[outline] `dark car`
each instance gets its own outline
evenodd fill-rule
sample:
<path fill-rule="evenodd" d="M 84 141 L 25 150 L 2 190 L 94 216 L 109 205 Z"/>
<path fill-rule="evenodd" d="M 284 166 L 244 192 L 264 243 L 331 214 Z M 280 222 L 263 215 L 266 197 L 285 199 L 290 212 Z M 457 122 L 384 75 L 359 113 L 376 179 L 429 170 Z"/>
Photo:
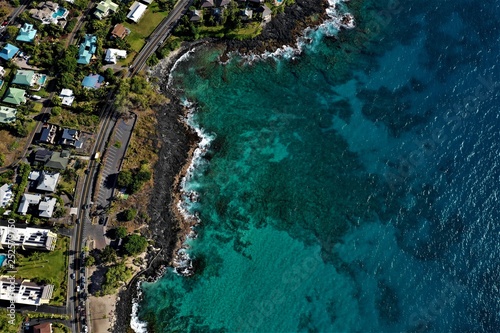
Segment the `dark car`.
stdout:
<path fill-rule="evenodd" d="M 71 279 L 75 279 L 75 274 L 73 273 L 71 273 L 70 276 Z"/>
<path fill-rule="evenodd" d="M 8 25 L 9 21 L 7 20 L 5 20 L 2 24 L 2 26 L 4 26 Z"/>

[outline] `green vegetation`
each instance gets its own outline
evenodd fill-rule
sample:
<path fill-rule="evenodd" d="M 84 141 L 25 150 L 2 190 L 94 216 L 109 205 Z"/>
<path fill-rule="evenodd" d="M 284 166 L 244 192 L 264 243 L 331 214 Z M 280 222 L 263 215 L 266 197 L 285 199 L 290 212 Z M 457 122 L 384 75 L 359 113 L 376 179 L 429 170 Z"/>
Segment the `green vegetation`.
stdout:
<path fill-rule="evenodd" d="M 14 324 L 8 322 L 12 319 L 8 316 L 8 310 L 6 309 L 0 309 L 0 332 L 5 333 L 18 333 L 20 330 L 21 325 L 23 318 L 23 316 L 19 313 L 15 313 Z"/>
<path fill-rule="evenodd" d="M 128 209 L 127 209 L 122 212 L 117 216 L 119 220 L 124 221 L 131 221 L 135 218 L 137 214 L 137 210 L 134 208 L 130 208 Z"/>
<path fill-rule="evenodd" d="M 148 241 L 145 237 L 138 234 L 131 234 L 126 237 L 124 243 L 124 249 L 127 254 L 133 256 L 141 253 L 145 251 L 148 245 Z"/>
<path fill-rule="evenodd" d="M 134 23 L 124 22 L 123 25 L 132 31 L 131 32 L 127 39 L 131 47 L 134 51 L 139 52 L 144 45 L 147 38 L 164 18 L 168 15 L 168 11 L 161 11 L 157 2 L 153 2 L 152 4 L 148 6 L 148 9 L 138 23 Z"/>
<path fill-rule="evenodd" d="M 109 263 L 113 263 L 117 261 L 118 257 L 116 252 L 112 247 L 108 245 L 101 251 L 100 258 L 101 262 L 106 264 Z"/>
<path fill-rule="evenodd" d="M 54 284 L 54 290 L 53 299 L 50 304 L 59 306 L 63 305 L 66 299 L 67 277 L 67 255 L 69 248 L 69 238 L 59 235 L 57 240 L 56 247 L 53 251 L 49 252 L 33 251 L 26 251 L 18 250 L 16 256 L 16 271 L 14 275 L 19 278 L 29 279 L 39 283 Z"/>
<path fill-rule="evenodd" d="M 22 163 L 19 166 L 18 170 L 18 174 L 20 175 L 21 180 L 19 184 L 15 186 L 16 193 L 13 202 L 12 208 L 13 212 L 17 212 L 19 206 L 20 200 L 28 184 L 28 177 L 31 170 L 30 164 Z"/>
<path fill-rule="evenodd" d="M 128 267 L 122 262 L 108 268 L 107 272 L 105 273 L 104 282 L 102 285 L 101 294 L 106 295 L 111 294 L 115 292 L 117 288 L 126 283 L 132 276 L 132 268 Z"/>
<path fill-rule="evenodd" d="M 135 193 L 140 190 L 143 184 L 150 180 L 152 175 L 148 164 L 142 164 L 139 169 L 127 170 L 122 170 L 118 175 L 117 181 L 117 185 L 122 188 L 126 188 L 127 192 L 131 194 Z"/>

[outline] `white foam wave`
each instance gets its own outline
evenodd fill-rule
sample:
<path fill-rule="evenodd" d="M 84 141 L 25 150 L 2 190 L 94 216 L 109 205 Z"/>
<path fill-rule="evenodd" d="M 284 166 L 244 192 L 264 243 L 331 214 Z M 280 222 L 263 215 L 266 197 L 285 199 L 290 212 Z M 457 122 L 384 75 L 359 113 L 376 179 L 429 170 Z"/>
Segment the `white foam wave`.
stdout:
<path fill-rule="evenodd" d="M 169 87 L 171 84 L 173 80 L 173 74 L 176 69 L 180 63 L 189 59 L 191 55 L 195 52 L 196 48 L 197 47 L 193 47 L 176 60 L 169 73 L 169 74 L 166 86 Z"/>
<path fill-rule="evenodd" d="M 294 59 L 306 49 L 314 50 L 321 41 L 324 36 L 335 36 L 342 28 L 349 29 L 354 28 L 355 24 L 354 16 L 348 12 L 346 5 L 344 3 L 350 0 L 328 0 L 329 6 L 326 10 L 328 18 L 319 26 L 312 28 L 308 27 L 303 31 L 303 35 L 297 38 L 295 46 L 284 45 L 273 52 L 265 52 L 261 54 L 250 54 L 241 56 L 237 53 L 232 53 L 228 54 L 229 58 L 241 57 L 244 62 L 250 64 L 256 61 L 268 59 L 273 59 L 277 60 L 284 59 Z"/>
<path fill-rule="evenodd" d="M 141 300 L 142 295 L 142 291 L 140 287 L 141 282 L 139 281 L 137 284 L 137 298 L 133 300 L 132 305 L 132 310 L 130 322 L 130 326 L 134 332 L 139 333 L 148 333 L 147 328 L 147 323 L 140 320 L 138 316 L 139 305 L 139 301 Z"/>

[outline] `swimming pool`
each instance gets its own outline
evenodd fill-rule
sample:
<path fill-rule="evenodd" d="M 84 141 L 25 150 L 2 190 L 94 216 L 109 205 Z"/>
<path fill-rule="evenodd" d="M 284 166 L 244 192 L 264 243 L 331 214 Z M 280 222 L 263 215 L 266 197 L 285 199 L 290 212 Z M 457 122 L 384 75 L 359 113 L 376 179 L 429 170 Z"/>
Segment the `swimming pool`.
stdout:
<path fill-rule="evenodd" d="M 45 75 L 41 75 L 38 81 L 38 84 L 43 86 L 46 80 L 47 76 Z"/>
<path fill-rule="evenodd" d="M 7 256 L 4 254 L 0 254 L 0 267 L 2 266 Z"/>
<path fill-rule="evenodd" d="M 67 12 L 68 11 L 64 8 L 58 8 L 58 10 L 52 14 L 52 18 L 56 19 L 59 18 L 64 17 Z"/>

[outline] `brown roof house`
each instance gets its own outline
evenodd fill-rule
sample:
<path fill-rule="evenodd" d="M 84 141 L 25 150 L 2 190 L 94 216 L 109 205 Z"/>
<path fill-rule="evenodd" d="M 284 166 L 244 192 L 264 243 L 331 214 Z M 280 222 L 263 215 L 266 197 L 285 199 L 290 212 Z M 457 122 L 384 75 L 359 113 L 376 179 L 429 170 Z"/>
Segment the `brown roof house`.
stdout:
<path fill-rule="evenodd" d="M 33 332 L 36 333 L 52 333 L 52 324 L 47 322 L 40 324 L 33 326 Z"/>
<path fill-rule="evenodd" d="M 114 38 L 124 39 L 126 36 L 130 34 L 130 30 L 121 24 L 116 24 L 111 32 L 111 36 Z"/>

